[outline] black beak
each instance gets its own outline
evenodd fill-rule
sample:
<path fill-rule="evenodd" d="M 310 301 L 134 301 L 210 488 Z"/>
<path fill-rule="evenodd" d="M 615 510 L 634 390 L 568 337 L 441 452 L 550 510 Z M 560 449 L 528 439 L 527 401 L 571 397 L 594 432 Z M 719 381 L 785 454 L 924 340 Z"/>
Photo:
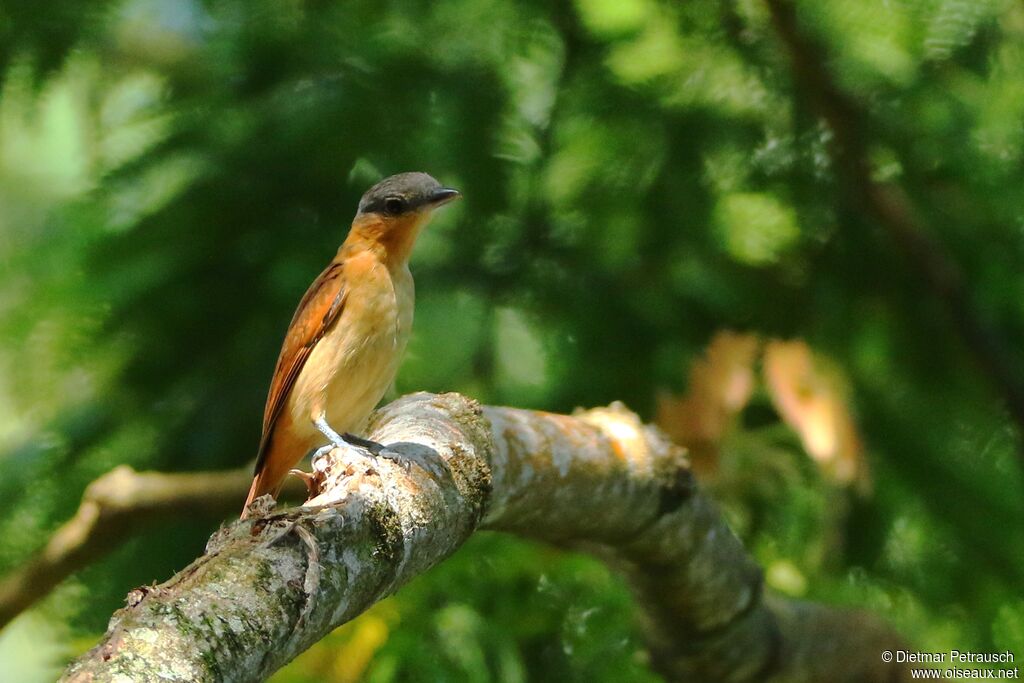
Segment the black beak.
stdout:
<path fill-rule="evenodd" d="M 449 202 L 461 197 L 461 193 L 457 190 L 450 188 L 441 187 L 433 191 L 427 200 L 427 204 L 433 208 L 436 208 Z"/>

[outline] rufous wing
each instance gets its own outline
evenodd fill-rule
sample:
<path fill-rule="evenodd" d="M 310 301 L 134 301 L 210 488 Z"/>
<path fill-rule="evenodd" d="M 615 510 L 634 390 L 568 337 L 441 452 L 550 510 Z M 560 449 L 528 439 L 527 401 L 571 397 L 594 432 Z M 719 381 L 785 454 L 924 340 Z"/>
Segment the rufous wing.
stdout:
<path fill-rule="evenodd" d="M 340 315 L 344 307 L 346 298 L 345 275 L 343 261 L 335 260 L 314 281 L 301 300 L 289 326 L 274 372 L 265 408 L 262 433 L 254 475 L 259 475 L 264 466 L 273 430 L 291 391 L 305 363 L 316 345 Z"/>

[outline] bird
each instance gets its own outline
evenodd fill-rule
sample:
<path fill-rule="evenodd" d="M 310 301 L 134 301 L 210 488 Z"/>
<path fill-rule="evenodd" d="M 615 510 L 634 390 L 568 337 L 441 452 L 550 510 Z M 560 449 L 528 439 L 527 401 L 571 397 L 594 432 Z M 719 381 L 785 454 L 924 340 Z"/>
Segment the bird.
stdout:
<path fill-rule="evenodd" d="M 394 380 L 409 338 L 414 313 L 414 282 L 407 263 L 418 236 L 438 208 L 460 197 L 460 191 L 444 186 L 427 173 L 411 172 L 390 176 L 375 184 L 362 196 L 348 234 L 335 256 L 302 296 L 286 333 L 269 388 L 253 479 L 241 517 L 247 518 L 252 501 L 269 492 L 275 499 L 288 472 L 310 451 L 324 452 L 336 447 L 366 446 L 369 442 L 350 435 L 359 432 Z"/>

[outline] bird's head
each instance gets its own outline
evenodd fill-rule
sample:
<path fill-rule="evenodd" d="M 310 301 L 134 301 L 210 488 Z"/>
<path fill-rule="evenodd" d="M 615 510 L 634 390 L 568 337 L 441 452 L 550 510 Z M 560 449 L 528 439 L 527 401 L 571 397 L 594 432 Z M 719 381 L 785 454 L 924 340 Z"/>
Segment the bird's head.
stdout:
<path fill-rule="evenodd" d="M 430 175 L 420 172 L 410 172 L 391 176 L 382 180 L 370 188 L 362 197 L 352 229 L 378 242 L 388 250 L 390 257 L 405 260 L 420 230 L 428 221 L 435 210 L 461 196 L 459 191 L 443 186 Z"/>

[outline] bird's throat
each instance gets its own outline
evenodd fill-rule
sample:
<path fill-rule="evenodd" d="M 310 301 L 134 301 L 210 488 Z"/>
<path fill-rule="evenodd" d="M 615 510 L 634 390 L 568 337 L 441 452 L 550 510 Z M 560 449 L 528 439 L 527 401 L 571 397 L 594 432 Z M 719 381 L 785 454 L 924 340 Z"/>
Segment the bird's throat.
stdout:
<path fill-rule="evenodd" d="M 355 220 L 344 246 L 357 249 L 367 249 L 375 253 L 380 260 L 392 271 L 403 267 L 407 264 L 419 233 L 429 220 L 429 212 L 418 212 L 409 215 L 392 218 L 384 218 L 375 215 L 361 216 Z"/>

